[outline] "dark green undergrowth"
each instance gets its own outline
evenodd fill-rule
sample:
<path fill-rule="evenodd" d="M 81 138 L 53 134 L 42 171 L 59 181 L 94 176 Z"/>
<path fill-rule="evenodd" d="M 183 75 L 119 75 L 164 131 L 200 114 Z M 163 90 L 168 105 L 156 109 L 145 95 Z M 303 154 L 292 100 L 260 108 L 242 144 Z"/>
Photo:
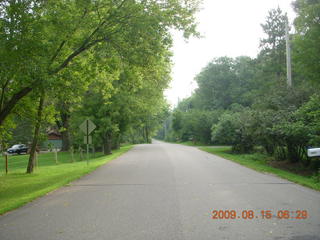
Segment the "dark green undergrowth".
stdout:
<path fill-rule="evenodd" d="M 180 144 L 188 146 L 211 146 L 209 145 L 204 143 L 198 142 L 187 141 L 185 142 L 177 142 Z"/>
<path fill-rule="evenodd" d="M 178 141 L 172 141 L 158 140 L 160 141 L 164 141 L 169 143 L 178 144 L 189 146 L 194 146 L 198 147 L 203 146 L 207 146 L 216 147 L 211 145 L 213 144 L 209 144 L 200 142 L 186 141 L 182 142 Z M 221 145 L 218 146 L 221 147 Z"/>
<path fill-rule="evenodd" d="M 119 150 L 114 150 L 112 155 L 104 156 L 100 153 L 96 155 L 96 158 L 90 159 L 88 166 L 85 160 L 71 163 L 70 156 L 66 153 L 60 153 L 58 165 L 56 164 L 54 158 L 52 158 L 51 153 L 39 155 L 39 163 L 40 167 L 36 169 L 33 174 L 25 174 L 28 156 L 20 156 L 10 157 L 11 165 L 11 170 L 8 175 L 2 174 L 0 177 L 0 214 L 2 214 L 25 204 L 33 200 L 38 197 L 42 196 L 49 192 L 67 184 L 72 181 L 77 179 L 93 171 L 102 165 L 118 157 L 132 148 L 133 146 L 129 145 L 120 148 Z"/>
<path fill-rule="evenodd" d="M 314 177 L 310 176 L 302 176 L 295 173 L 276 168 L 269 165 L 269 157 L 266 155 L 261 153 L 245 154 L 235 154 L 231 152 L 231 147 L 221 147 L 217 148 L 209 147 L 198 147 L 202 150 L 216 155 L 235 162 L 260 172 L 270 173 L 293 182 L 300 184 L 319 191 L 320 189 L 320 182 L 315 179 Z"/>

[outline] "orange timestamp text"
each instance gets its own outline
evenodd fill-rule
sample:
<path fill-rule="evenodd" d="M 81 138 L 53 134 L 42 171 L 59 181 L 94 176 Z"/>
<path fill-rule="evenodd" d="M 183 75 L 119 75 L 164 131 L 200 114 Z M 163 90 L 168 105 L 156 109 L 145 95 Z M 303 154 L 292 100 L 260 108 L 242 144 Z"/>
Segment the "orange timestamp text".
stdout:
<path fill-rule="evenodd" d="M 253 210 L 243 210 L 239 211 L 233 210 L 213 210 L 211 214 L 211 218 L 214 219 L 220 220 L 225 219 L 243 219 L 247 220 L 260 219 L 291 219 L 302 220 L 306 219 L 310 216 L 309 215 L 307 210 L 275 210 L 277 211 L 269 210 L 261 210 L 257 211 Z"/>

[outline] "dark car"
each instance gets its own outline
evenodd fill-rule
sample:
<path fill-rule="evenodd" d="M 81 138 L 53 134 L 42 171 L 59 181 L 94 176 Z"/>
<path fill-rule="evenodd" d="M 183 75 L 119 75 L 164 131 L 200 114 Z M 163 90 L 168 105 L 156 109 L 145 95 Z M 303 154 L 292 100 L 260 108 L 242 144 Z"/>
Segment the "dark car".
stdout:
<path fill-rule="evenodd" d="M 28 151 L 28 147 L 26 145 L 22 144 L 17 144 L 15 145 L 14 145 L 10 148 L 7 150 L 7 153 L 11 154 L 16 153 L 16 154 L 27 153 Z"/>

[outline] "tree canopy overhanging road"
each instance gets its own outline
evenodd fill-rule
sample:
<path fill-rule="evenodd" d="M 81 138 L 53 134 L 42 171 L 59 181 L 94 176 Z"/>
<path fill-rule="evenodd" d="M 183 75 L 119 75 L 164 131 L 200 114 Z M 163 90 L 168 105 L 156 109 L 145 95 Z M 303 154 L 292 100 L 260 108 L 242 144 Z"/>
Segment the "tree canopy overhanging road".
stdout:
<path fill-rule="evenodd" d="M 83 136 L 77 133 L 78 127 L 84 119 L 89 117 L 98 125 L 93 143 L 103 149 L 105 154 L 111 154 L 111 150 L 119 148 L 120 141 L 126 138 L 133 142 L 149 142 L 164 113 L 168 110 L 168 105 L 165 101 L 163 93 L 170 81 L 172 39 L 170 29 L 180 30 L 186 39 L 197 34 L 194 14 L 199 10 L 199 0 L 142 1 L 122 0 L 117 1 L 105 0 L 97 0 L 93 1 L 79 0 L 68 1 L 64 0 L 27 0 L 23 1 L 5 0 L 0 2 L 0 135 L 1 151 L 5 150 L 12 136 L 15 141 L 31 144 L 27 173 L 33 173 L 37 145 L 47 148 L 43 140 L 48 129 L 53 128 L 62 134 L 62 151 L 69 151 L 70 147 L 79 148 L 83 142 Z"/>
<path fill-rule="evenodd" d="M 0 236 L 1 240 L 24 239 L 76 239 L 80 240 L 101 239 L 141 240 L 158 239 L 174 240 L 213 239 L 282 239 L 286 240 L 303 239 L 320 240 L 320 193 L 273 176 L 259 173 L 219 157 L 201 151 L 193 147 L 164 143 L 155 141 L 152 145 L 138 145 L 128 153 L 102 167 L 95 172 L 17 210 L 0 217 Z M 235 211 L 240 218 L 230 219 L 212 219 L 214 210 Z M 300 209 L 308 212 L 306 219 L 291 219 Z M 290 219 L 277 219 L 280 210 L 289 210 L 291 215 Z M 246 215 L 240 213 L 251 210 L 255 213 L 254 219 L 245 219 Z M 272 211 L 272 219 L 262 218 L 261 211 Z"/>

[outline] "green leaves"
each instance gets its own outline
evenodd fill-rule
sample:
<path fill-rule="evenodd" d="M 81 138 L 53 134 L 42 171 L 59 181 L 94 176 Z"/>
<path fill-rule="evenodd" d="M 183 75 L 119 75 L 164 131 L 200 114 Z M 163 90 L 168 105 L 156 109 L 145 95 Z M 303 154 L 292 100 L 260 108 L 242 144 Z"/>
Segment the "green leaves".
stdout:
<path fill-rule="evenodd" d="M 172 42 L 169 30 L 173 28 L 183 31 L 185 36 L 197 35 L 195 28 L 194 14 L 199 8 L 199 0 L 166 0 L 162 1 L 152 0 L 144 1 L 122 0 L 97 0 L 93 1 L 81 0 L 37 0 L 15 1 L 3 0 L 0 4 L 0 119 L 0 127 L 12 112 L 18 102 L 31 109 L 23 100 L 31 91 L 35 100 L 44 90 L 53 106 L 44 112 L 48 117 L 45 122 L 51 123 L 52 115 L 56 116 L 56 121 L 63 132 L 68 131 L 68 118 L 74 121 L 71 125 L 76 126 L 79 119 L 90 115 L 99 127 L 98 131 L 102 140 L 113 135 L 118 137 L 131 128 L 136 129 L 145 128 L 146 135 L 151 134 L 159 124 L 158 118 L 161 118 L 166 105 L 163 99 L 163 92 L 170 80 L 171 56 L 170 49 Z"/>
<path fill-rule="evenodd" d="M 168 140 L 175 141 L 187 141 L 191 140 L 207 143 L 232 145 L 234 152 L 250 152 L 256 149 L 264 151 L 278 160 L 283 160 L 315 168 L 316 164 L 312 165 L 313 160 L 307 157 L 306 150 L 308 146 L 318 147 L 320 143 L 320 110 L 319 85 L 320 73 L 319 68 L 320 4 L 318 0 L 297 0 L 294 4 L 298 15 L 295 21 L 297 33 L 290 35 L 293 39 L 292 50 L 295 57 L 293 63 L 293 70 L 294 88 L 287 88 L 286 81 L 285 28 L 288 18 L 279 8 L 270 11 L 262 28 L 266 35 L 261 41 L 261 50 L 256 58 L 243 57 L 233 58 L 225 57 L 215 58 L 195 77 L 198 87 L 190 98 L 182 100 L 166 121 L 160 135 Z"/>
<path fill-rule="evenodd" d="M 317 86 L 319 85 L 320 73 L 319 69 L 320 55 L 320 48 L 319 44 L 320 32 L 320 5 L 319 1 L 301 0 L 296 0 L 294 3 L 294 8 L 298 16 L 295 20 L 294 23 L 297 32 L 294 36 L 294 46 L 296 50 L 293 55 L 294 59 L 297 63 L 297 68 L 300 74 L 301 74 L 306 78 L 312 81 Z"/>
<path fill-rule="evenodd" d="M 168 50 L 171 46 L 171 37 L 168 29 L 175 28 L 185 32 L 185 36 L 196 35 L 194 19 L 194 14 L 198 9 L 198 1 L 194 0 L 182 1 L 177 0 L 155 1 L 139 1 L 123 0 L 119 1 L 101 0 L 92 1 L 78 0 L 67 1 L 63 0 L 57 0 L 39 1 L 35 0 L 19 1 L 13 1 L 5 0 L 0 4 L 0 40 L 1 46 L 0 53 L 1 63 L 0 82 L 4 87 L 3 92 L 6 96 L 2 106 L 9 105 L 10 110 L 14 104 L 30 92 L 23 91 L 28 88 L 36 92 L 46 89 L 46 91 L 59 88 L 65 92 L 72 87 L 77 87 L 72 79 L 78 79 L 78 86 L 88 86 L 91 78 L 111 78 L 103 75 L 117 70 L 119 75 L 123 70 L 123 65 L 146 69 L 159 63 L 168 65 Z M 7 117 L 11 110 L 7 111 L 0 110 L 0 124 Z M 156 74 L 163 74 L 167 76 L 167 70 L 160 72 L 156 70 Z M 18 97 L 14 94 L 21 91 L 25 93 Z M 138 76 L 136 85 L 142 84 Z M 16 101 L 10 102 L 10 98 L 17 98 Z M 79 78 L 87 79 L 87 82 L 80 81 Z M 88 79 L 88 73 L 94 75 Z M 159 69 L 168 68 L 166 66 Z M 105 70 L 102 69 L 105 64 Z"/>

